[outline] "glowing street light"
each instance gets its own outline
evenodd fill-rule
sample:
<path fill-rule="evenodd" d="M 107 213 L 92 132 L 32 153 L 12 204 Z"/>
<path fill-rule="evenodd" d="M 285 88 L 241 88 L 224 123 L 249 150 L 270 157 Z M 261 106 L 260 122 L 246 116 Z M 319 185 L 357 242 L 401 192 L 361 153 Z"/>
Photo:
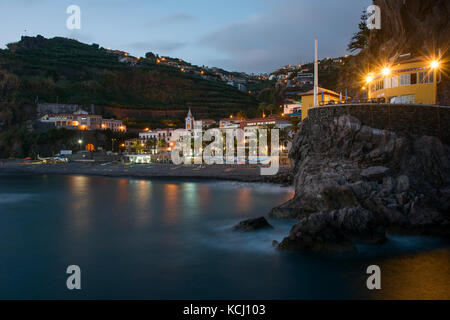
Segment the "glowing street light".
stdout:
<path fill-rule="evenodd" d="M 388 76 L 391 72 L 390 68 L 386 67 L 382 70 L 382 74 L 385 76 Z"/>
<path fill-rule="evenodd" d="M 366 77 L 366 83 L 369 83 L 373 80 L 373 76 L 369 75 Z"/>
<path fill-rule="evenodd" d="M 434 60 L 432 61 L 431 61 L 430 65 L 432 69 L 436 69 L 439 68 L 440 63 L 438 62 L 440 61 Z"/>
<path fill-rule="evenodd" d="M 81 145 L 83 141 L 81 139 L 77 141 L 79 142 L 78 143 Z"/>

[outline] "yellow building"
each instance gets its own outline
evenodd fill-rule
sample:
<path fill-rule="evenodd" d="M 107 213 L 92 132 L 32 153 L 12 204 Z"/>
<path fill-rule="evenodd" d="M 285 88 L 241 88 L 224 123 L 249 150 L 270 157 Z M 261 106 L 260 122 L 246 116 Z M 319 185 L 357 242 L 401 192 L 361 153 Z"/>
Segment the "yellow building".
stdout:
<path fill-rule="evenodd" d="M 322 88 L 318 88 L 318 95 L 317 97 L 318 101 L 318 105 L 326 105 L 330 103 L 330 101 L 337 104 L 340 100 L 340 94 L 330 90 Z M 314 89 L 297 95 L 297 96 L 301 97 L 301 103 L 302 121 L 308 116 L 308 110 L 314 106 Z"/>
<path fill-rule="evenodd" d="M 387 103 L 401 103 L 424 104 L 436 104 L 437 88 L 437 80 L 439 64 L 437 61 L 431 61 L 423 57 L 417 57 L 410 59 L 396 62 L 386 66 L 368 75 L 366 80 L 369 99 L 384 98 Z"/>

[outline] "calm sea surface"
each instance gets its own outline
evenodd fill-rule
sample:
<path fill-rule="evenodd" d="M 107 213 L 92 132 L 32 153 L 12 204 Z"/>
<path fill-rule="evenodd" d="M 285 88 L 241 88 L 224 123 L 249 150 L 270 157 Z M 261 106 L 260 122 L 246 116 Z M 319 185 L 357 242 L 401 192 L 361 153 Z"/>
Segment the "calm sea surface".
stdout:
<path fill-rule="evenodd" d="M 428 237 L 391 237 L 384 246 L 358 246 L 358 257 L 342 259 L 321 258 L 298 253 L 278 252 L 272 248 L 272 241 L 282 239 L 296 221 L 269 221 L 275 226 L 274 230 L 247 234 L 231 232 L 230 228 L 240 220 L 264 215 L 273 207 L 293 197 L 293 190 L 271 185 L 205 181 L 123 179 L 79 176 L 0 176 L 0 299 L 51 298 L 70 299 L 74 298 L 103 299 L 115 298 L 166 299 L 336 299 L 359 298 L 379 299 L 388 298 L 413 299 L 450 298 L 450 244 L 440 239 Z M 382 290 L 375 292 L 366 289 L 366 267 L 373 264 L 380 265 L 382 272 Z M 66 268 L 70 265 L 80 265 L 82 276 L 82 291 L 69 291 L 66 287 Z"/>

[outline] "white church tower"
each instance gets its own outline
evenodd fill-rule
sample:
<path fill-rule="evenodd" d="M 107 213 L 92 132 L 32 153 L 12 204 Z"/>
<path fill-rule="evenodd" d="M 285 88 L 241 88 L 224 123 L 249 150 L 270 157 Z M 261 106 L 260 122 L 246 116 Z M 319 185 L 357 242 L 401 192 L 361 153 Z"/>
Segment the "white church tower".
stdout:
<path fill-rule="evenodd" d="M 186 130 L 189 131 L 193 130 L 194 126 L 194 119 L 191 112 L 190 107 L 187 115 L 185 119 L 185 122 Z"/>

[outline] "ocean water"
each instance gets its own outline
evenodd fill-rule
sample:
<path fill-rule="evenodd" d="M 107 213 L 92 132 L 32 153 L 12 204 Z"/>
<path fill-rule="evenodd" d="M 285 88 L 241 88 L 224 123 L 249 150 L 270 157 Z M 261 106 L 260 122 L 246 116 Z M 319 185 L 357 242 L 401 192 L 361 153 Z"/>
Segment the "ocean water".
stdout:
<path fill-rule="evenodd" d="M 272 240 L 281 241 L 296 221 L 270 220 L 273 230 L 250 233 L 237 233 L 229 230 L 232 226 L 243 219 L 265 215 L 271 208 L 293 197 L 293 190 L 272 185 L 230 182 L 171 180 L 147 180 L 78 176 L 23 175 L 19 176 L 0 176 L 0 299 L 312 299 L 450 299 L 450 244 L 442 239 L 430 237 L 394 236 L 383 246 L 358 246 L 358 254 L 351 258 L 327 258 L 298 253 L 277 251 L 272 246 Z M 81 290 L 68 290 L 66 286 L 66 267 L 77 264 L 81 269 Z M 366 289 L 367 267 L 374 264 L 380 266 L 382 289 L 374 291 Z"/>

